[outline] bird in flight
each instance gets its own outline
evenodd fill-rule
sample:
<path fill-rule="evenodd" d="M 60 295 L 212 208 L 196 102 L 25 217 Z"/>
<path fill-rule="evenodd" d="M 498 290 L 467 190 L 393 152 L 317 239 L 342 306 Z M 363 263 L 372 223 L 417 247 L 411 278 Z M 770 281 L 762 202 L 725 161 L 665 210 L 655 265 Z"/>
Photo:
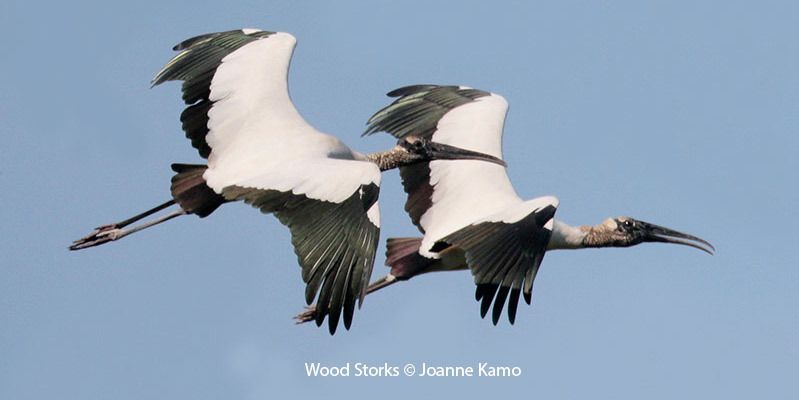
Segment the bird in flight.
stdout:
<path fill-rule="evenodd" d="M 291 230 L 293 244 L 306 285 L 305 298 L 308 305 L 317 300 L 316 323 L 320 326 L 327 316 L 330 334 L 335 332 L 341 316 L 348 330 L 351 324 L 356 303 L 360 306 L 370 277 L 379 236 L 379 218 L 378 197 L 381 171 L 431 160 L 473 159 L 504 165 L 497 157 L 434 142 L 422 137 L 407 135 L 390 151 L 364 154 L 350 149 L 336 138 L 318 131 L 305 121 L 291 102 L 287 85 L 288 68 L 297 39 L 287 33 L 245 29 L 200 35 L 186 40 L 173 47 L 178 53 L 154 76 L 153 87 L 170 80 L 182 81 L 182 97 L 186 107 L 180 117 L 185 134 L 207 164 L 172 164 L 171 200 L 121 222 L 101 226 L 71 245 L 70 250 L 79 250 L 118 240 L 133 233 L 183 215 L 208 216 L 222 204 L 242 200 L 265 213 L 272 213 Z M 136 226 L 130 225 L 173 206 L 175 210 Z"/>
<path fill-rule="evenodd" d="M 436 160 L 399 167 L 407 198 L 405 209 L 423 236 L 412 238 L 391 238 L 387 240 L 386 263 L 390 268 L 389 274 L 368 286 L 367 294 L 424 273 L 439 271 L 470 270 L 473 275 L 482 318 L 492 309 L 492 322 L 497 325 L 506 303 L 509 322 L 514 324 L 520 296 L 531 304 L 533 282 L 547 250 L 634 246 L 643 243 L 660 242 L 690 246 L 711 254 L 716 250 L 707 240 L 625 216 L 607 219 L 596 225 L 572 226 L 554 218 L 559 202 L 557 198 L 548 196 L 525 201 L 518 196 L 503 166 L 466 160 L 443 163 Z M 365 135 L 383 131 L 401 139 L 413 135 L 446 144 L 502 158 L 502 132 L 508 105 L 504 97 L 484 91 L 460 86 L 416 85 L 397 89 L 387 94 L 397 99 L 374 115 L 369 121 Z M 295 317 L 299 323 L 313 319 L 317 312 L 313 305 Z"/>

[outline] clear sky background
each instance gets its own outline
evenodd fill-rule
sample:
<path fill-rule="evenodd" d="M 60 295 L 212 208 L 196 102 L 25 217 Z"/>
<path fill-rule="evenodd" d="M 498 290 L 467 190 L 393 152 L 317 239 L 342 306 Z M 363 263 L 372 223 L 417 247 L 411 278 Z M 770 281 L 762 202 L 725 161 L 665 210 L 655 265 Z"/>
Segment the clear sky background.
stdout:
<path fill-rule="evenodd" d="M 0 258 L 0 399 L 152 399 L 381 398 L 480 398 L 508 394 L 543 399 L 795 398 L 799 393 L 799 276 L 796 253 L 799 93 L 799 7 L 791 1 L 735 1 L 391 2 L 197 1 L 55 2 L 4 0 L 0 6 L 3 62 L 0 77 Z M 698 235 L 717 245 L 715 257 L 686 247 L 653 244 L 630 248 L 549 253 L 537 278 L 533 307 L 520 306 L 516 326 L 480 320 L 471 275 L 466 272 L 422 276 L 369 297 L 349 330 L 333 336 L 313 325 L 295 326 L 290 318 L 304 306 L 302 281 L 286 228 L 244 204 L 226 205 L 209 218 L 185 217 L 113 244 L 80 252 L 67 252 L 69 243 L 99 224 L 116 221 L 169 199 L 170 163 L 201 161 L 181 132 L 178 117 L 182 107 L 177 83 L 150 90 L 150 78 L 172 55 L 171 46 L 195 34 L 244 27 L 287 31 L 299 38 L 289 78 L 293 99 L 307 121 L 362 151 L 386 149 L 394 143 L 387 135 L 359 138 L 368 117 L 390 100 L 383 93 L 400 86 L 418 83 L 463 84 L 503 94 L 511 105 L 504 136 L 505 155 L 516 190 L 525 198 L 551 194 L 561 199 L 558 217 L 571 224 L 594 224 L 609 216 L 627 215 Z M 521 378 L 308 378 L 303 363 L 401 365 L 475 366 L 478 362 L 521 367 Z M 381 203 L 385 237 L 418 235 L 402 208 L 405 199 L 395 171 L 384 175 Z M 373 278 L 385 273 L 382 243 Z"/>

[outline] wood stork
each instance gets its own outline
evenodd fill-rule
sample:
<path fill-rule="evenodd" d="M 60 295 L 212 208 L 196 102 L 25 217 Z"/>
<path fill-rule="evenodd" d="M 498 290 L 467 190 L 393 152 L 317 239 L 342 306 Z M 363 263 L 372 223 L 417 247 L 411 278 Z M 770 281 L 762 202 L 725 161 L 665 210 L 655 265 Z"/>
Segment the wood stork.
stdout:
<path fill-rule="evenodd" d="M 509 322 L 514 323 L 520 295 L 530 305 L 534 280 L 546 251 L 551 250 L 605 247 L 627 247 L 648 242 L 676 243 L 697 248 L 711 254 L 715 250 L 711 244 L 700 238 L 628 217 L 608 218 L 598 225 L 574 227 L 553 218 L 559 203 L 557 198 L 549 196 L 524 201 L 516 193 L 503 166 L 464 160 L 448 163 L 434 161 L 399 167 L 403 185 L 408 195 L 405 207 L 413 222 L 425 235 L 420 238 L 388 238 L 386 263 L 391 269 L 389 274 L 368 287 L 368 293 L 427 272 L 470 269 L 476 284 L 476 299 L 481 302 L 481 316 L 485 317 L 493 302 L 492 321 L 497 324 L 506 302 Z M 502 158 L 501 147 L 503 126 L 508 104 L 500 95 L 466 87 L 427 85 L 406 86 L 390 92 L 389 96 L 398 98 L 371 118 L 365 135 L 385 131 L 399 138 L 414 134 L 436 141 Z M 316 311 L 312 306 L 296 317 L 299 324 L 313 317 Z"/>
<path fill-rule="evenodd" d="M 494 157 L 434 143 L 422 138 L 405 137 L 390 151 L 368 154 L 354 152 L 336 138 L 317 131 L 302 118 L 290 100 L 287 84 L 288 67 L 297 40 L 288 33 L 243 29 L 202 35 L 185 40 L 173 48 L 180 52 L 160 70 L 152 81 L 153 86 L 172 80 L 182 80 L 182 97 L 187 106 L 181 115 L 182 129 L 208 165 L 173 164 L 172 199 L 150 210 L 118 223 L 101 226 L 85 237 L 74 242 L 69 249 L 76 250 L 107 243 L 178 216 L 190 214 L 205 218 L 224 202 L 242 200 L 266 213 L 273 213 L 290 231 L 306 287 L 305 298 L 309 305 L 315 299 L 320 308 L 315 320 L 319 326 L 327 315 L 331 334 L 335 331 L 343 311 L 344 326 L 349 329 L 356 302 L 360 305 L 371 274 L 379 233 L 379 210 L 377 202 L 381 171 L 426 160 L 464 158 L 503 162 Z M 131 224 L 176 204 L 178 209 L 159 218 L 128 228 Z"/>

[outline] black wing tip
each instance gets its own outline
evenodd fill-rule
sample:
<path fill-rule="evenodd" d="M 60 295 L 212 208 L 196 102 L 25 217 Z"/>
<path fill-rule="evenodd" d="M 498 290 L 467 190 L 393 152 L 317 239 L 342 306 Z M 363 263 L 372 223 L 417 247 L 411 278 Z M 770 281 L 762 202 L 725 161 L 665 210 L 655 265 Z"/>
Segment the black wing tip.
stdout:
<path fill-rule="evenodd" d="M 510 297 L 508 303 L 508 318 L 511 325 L 514 325 L 517 311 L 520 294 L 520 289 L 515 288 L 510 291 Z"/>
<path fill-rule="evenodd" d="M 480 312 L 481 318 L 485 318 L 490 308 L 499 287 L 500 286 L 496 284 L 489 283 L 485 284 L 477 284 L 475 295 L 475 299 L 480 302 Z"/>
<path fill-rule="evenodd" d="M 335 334 L 338 326 L 339 320 L 339 318 L 328 318 L 328 322 L 329 332 L 331 336 Z"/>
<path fill-rule="evenodd" d="M 331 336 L 337 332 L 340 321 L 343 319 L 345 329 L 349 330 L 352 323 L 352 317 L 342 316 L 338 313 L 331 312 L 331 309 L 322 309 L 322 307 L 317 307 L 313 320 L 318 328 L 322 328 L 321 327 L 327 319 L 328 331 Z M 333 315 L 338 314 L 340 315 Z"/>
<path fill-rule="evenodd" d="M 265 35 L 267 36 L 275 33 L 275 32 L 253 29 L 248 32 L 246 29 L 235 29 L 233 30 L 222 31 L 216 32 L 206 33 L 194 36 L 184 40 L 172 47 L 172 51 L 182 51 L 187 49 L 198 43 L 211 39 L 218 36 L 230 34 L 243 34 L 247 36 L 261 35 Z"/>
<path fill-rule="evenodd" d="M 345 330 L 349 331 L 351 327 L 352 321 L 352 320 L 350 317 L 349 319 L 345 318 L 344 320 L 344 324 Z"/>
<path fill-rule="evenodd" d="M 526 303 L 526 304 L 531 305 L 532 295 L 532 291 L 524 291 L 524 296 L 523 296 Z"/>
<path fill-rule="evenodd" d="M 432 134 L 439 119 L 450 110 L 481 97 L 491 94 L 485 91 L 452 85 L 424 84 L 417 84 L 404 86 L 388 92 L 387 96 L 397 98 L 392 103 L 373 114 L 367 121 L 367 126 L 361 137 L 384 131 L 398 138 L 402 138 L 413 132 L 413 134 L 423 136 Z"/>
<path fill-rule="evenodd" d="M 414 85 L 409 85 L 394 89 L 386 94 L 389 97 L 401 97 L 414 94 L 421 92 L 428 91 L 436 88 L 443 87 L 442 85 L 432 84 L 416 84 Z"/>
<path fill-rule="evenodd" d="M 321 328 L 325 321 L 327 319 L 328 331 L 331 336 L 335 334 L 337 330 L 340 319 L 340 315 L 332 315 L 335 314 L 330 308 L 322 307 L 317 309 L 317 313 L 315 316 L 315 322 L 317 326 Z"/>
<path fill-rule="evenodd" d="M 328 332 L 332 337 L 337 332 L 340 322 L 343 322 L 343 325 L 346 331 L 349 331 L 352 326 L 355 302 L 353 301 L 351 306 L 348 304 L 344 305 L 343 310 L 333 313 L 328 312 L 327 314 L 322 316 L 321 321 L 316 324 L 320 327 L 326 317 L 328 320 Z"/>
<path fill-rule="evenodd" d="M 480 310 L 481 318 L 485 319 L 489 309 L 492 309 L 493 302 L 492 319 L 493 325 L 498 325 L 505 304 L 507 303 L 507 312 L 508 320 L 511 325 L 515 324 L 519 301 L 522 294 L 527 304 L 531 304 L 531 299 L 532 293 L 524 292 L 519 288 L 515 288 L 490 283 L 488 284 L 477 284 L 475 295 L 475 299 L 480 302 Z"/>
<path fill-rule="evenodd" d="M 166 71 L 162 69 L 162 70 L 157 73 L 151 80 L 150 83 L 150 87 L 151 89 L 169 80 L 166 75 Z"/>
<path fill-rule="evenodd" d="M 218 32 L 205 33 L 193 36 L 180 42 L 172 47 L 172 51 L 182 51 L 187 49 L 200 42 L 228 33 L 233 31 L 224 31 Z"/>
<path fill-rule="evenodd" d="M 499 288 L 494 304 L 492 316 L 492 320 L 495 326 L 497 325 L 502 314 L 503 309 L 505 305 L 508 295 L 510 291 L 510 287 L 504 285 Z"/>
<path fill-rule="evenodd" d="M 398 88 L 391 91 L 386 94 L 387 96 L 392 98 L 408 96 L 424 92 L 428 92 L 439 89 L 455 91 L 462 90 L 474 90 L 488 94 L 489 93 L 476 89 L 469 89 L 456 85 L 427 84 L 415 84 L 413 85 L 409 85 Z"/>
<path fill-rule="evenodd" d="M 270 211 L 275 210 L 280 222 L 290 227 L 293 243 L 302 271 L 302 277 L 306 284 L 305 295 L 306 303 L 310 304 L 316 300 L 315 322 L 320 328 L 326 318 L 330 335 L 334 335 L 343 320 L 344 329 L 350 330 L 356 308 L 362 305 L 374 261 L 379 231 L 366 217 L 366 211 L 375 204 L 379 195 L 379 185 L 372 183 L 362 185 L 347 199 L 339 204 L 309 199 L 303 195 L 295 195 L 288 192 L 270 192 L 263 194 L 262 204 Z M 314 254 L 311 247 L 306 246 L 308 240 L 327 243 L 324 247 L 335 249 L 345 247 L 346 251 Z M 353 221 L 342 220 L 336 216 L 357 216 Z M 259 203 L 251 202 L 255 206 L 263 209 Z"/>
<path fill-rule="evenodd" d="M 494 326 L 498 325 L 500 319 L 504 308 L 507 302 L 507 310 L 508 320 L 512 326 L 515 321 L 519 297 L 521 290 L 497 284 L 490 283 L 488 284 L 477 284 L 475 295 L 475 299 L 480 302 L 480 310 L 481 318 L 485 319 L 489 309 L 492 309 L 492 315 L 491 319 Z"/>
<path fill-rule="evenodd" d="M 253 29 L 251 30 L 241 29 L 232 30 L 201 34 L 192 37 L 182 41 L 172 47 L 172 50 L 182 52 L 172 58 L 169 64 L 160 71 L 157 74 L 151 81 L 151 87 L 156 86 L 166 81 L 173 80 L 185 80 L 186 77 L 176 76 L 176 70 L 184 69 L 186 65 L 178 63 L 180 65 L 170 65 L 184 55 L 185 52 L 190 52 L 195 48 L 201 48 L 209 43 L 213 43 L 217 40 L 225 41 L 232 36 L 241 35 L 249 37 L 255 40 L 264 38 L 274 34 L 276 32 Z"/>

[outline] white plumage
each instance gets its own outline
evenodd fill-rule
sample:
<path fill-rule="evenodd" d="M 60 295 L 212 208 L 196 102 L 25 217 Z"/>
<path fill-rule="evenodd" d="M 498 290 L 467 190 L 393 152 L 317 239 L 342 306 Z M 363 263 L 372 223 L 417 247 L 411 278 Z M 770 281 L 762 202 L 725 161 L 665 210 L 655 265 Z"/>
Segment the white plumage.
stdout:
<path fill-rule="evenodd" d="M 211 82 L 209 98 L 214 104 L 209 112 L 207 142 L 213 150 L 208 158 L 208 168 L 203 176 L 210 187 L 220 195 L 225 187 L 232 185 L 302 194 L 310 198 L 338 203 L 348 198 L 363 185 L 372 184 L 380 185 L 380 169 L 373 163 L 355 160 L 355 154 L 338 139 L 320 132 L 305 121 L 291 102 L 287 85 L 288 68 L 297 41 L 291 34 L 279 32 L 262 39 L 251 42 L 223 58 Z M 379 227 L 378 215 L 373 212 L 371 220 Z"/>
<path fill-rule="evenodd" d="M 400 171 L 408 197 L 405 208 L 412 220 L 425 235 L 420 238 L 388 238 L 387 262 L 392 273 L 368 286 L 368 293 L 427 272 L 470 269 L 477 285 L 476 298 L 481 301 L 481 315 L 485 316 L 493 303 L 492 320 L 496 325 L 507 299 L 509 321 L 514 322 L 518 302 L 522 293 L 527 303 L 531 302 L 533 282 L 547 250 L 595 247 L 626 247 L 645 242 L 665 242 L 681 244 L 712 252 L 712 246 L 702 239 L 628 217 L 609 219 L 596 226 L 572 227 L 553 218 L 560 202 L 554 196 L 546 196 L 525 201 L 517 195 L 503 166 L 466 160 L 443 162 L 434 160 L 424 164 L 401 167 Z M 502 133 L 508 105 L 504 98 L 496 94 L 461 86 L 415 85 L 394 90 L 388 94 L 397 99 L 370 118 L 367 134 L 384 131 L 400 138 L 419 133 L 434 141 L 502 158 Z M 314 314 L 313 309 L 297 316 L 301 322 Z"/>
<path fill-rule="evenodd" d="M 317 301 L 316 323 L 321 324 L 328 315 L 329 330 L 333 334 L 342 315 L 346 329 L 350 327 L 355 306 L 361 304 L 372 269 L 379 236 L 380 216 L 378 198 L 381 171 L 435 159 L 476 159 L 502 163 L 496 158 L 412 137 L 403 139 L 392 150 L 364 155 L 348 148 L 339 139 L 318 131 L 304 120 L 291 101 L 288 89 L 288 70 L 297 39 L 287 33 L 244 29 L 201 35 L 188 39 L 173 47 L 178 52 L 153 79 L 153 86 L 169 81 L 182 81 L 183 99 L 187 106 L 181 115 L 182 128 L 192 144 L 207 161 L 207 165 L 173 164 L 172 200 L 119 223 L 102 226 L 87 236 L 74 242 L 70 249 L 77 250 L 106 243 L 181 215 L 192 214 L 204 217 L 226 202 L 241 200 L 267 213 L 273 214 L 291 230 L 293 244 L 306 286 L 305 298 L 308 303 Z M 177 211 L 131 228 L 122 228 L 175 204 L 180 207 Z"/>
<path fill-rule="evenodd" d="M 505 168 L 499 165 L 469 160 L 459 160 L 454 162 L 436 161 L 429 162 L 430 175 L 429 182 L 433 189 L 432 204 L 420 218 L 420 225 L 425 233 L 421 246 L 421 255 L 438 259 L 438 254 L 430 251 L 436 242 L 453 232 L 475 222 L 490 221 L 515 222 L 527 215 L 546 201 L 557 206 L 557 198 L 546 198 L 525 203 L 517 194 L 510 181 Z M 440 119 L 432 136 L 433 141 L 488 154 L 502 159 L 502 136 L 504 120 L 508 109 L 508 102 L 500 95 L 490 94 L 451 110 Z"/>

